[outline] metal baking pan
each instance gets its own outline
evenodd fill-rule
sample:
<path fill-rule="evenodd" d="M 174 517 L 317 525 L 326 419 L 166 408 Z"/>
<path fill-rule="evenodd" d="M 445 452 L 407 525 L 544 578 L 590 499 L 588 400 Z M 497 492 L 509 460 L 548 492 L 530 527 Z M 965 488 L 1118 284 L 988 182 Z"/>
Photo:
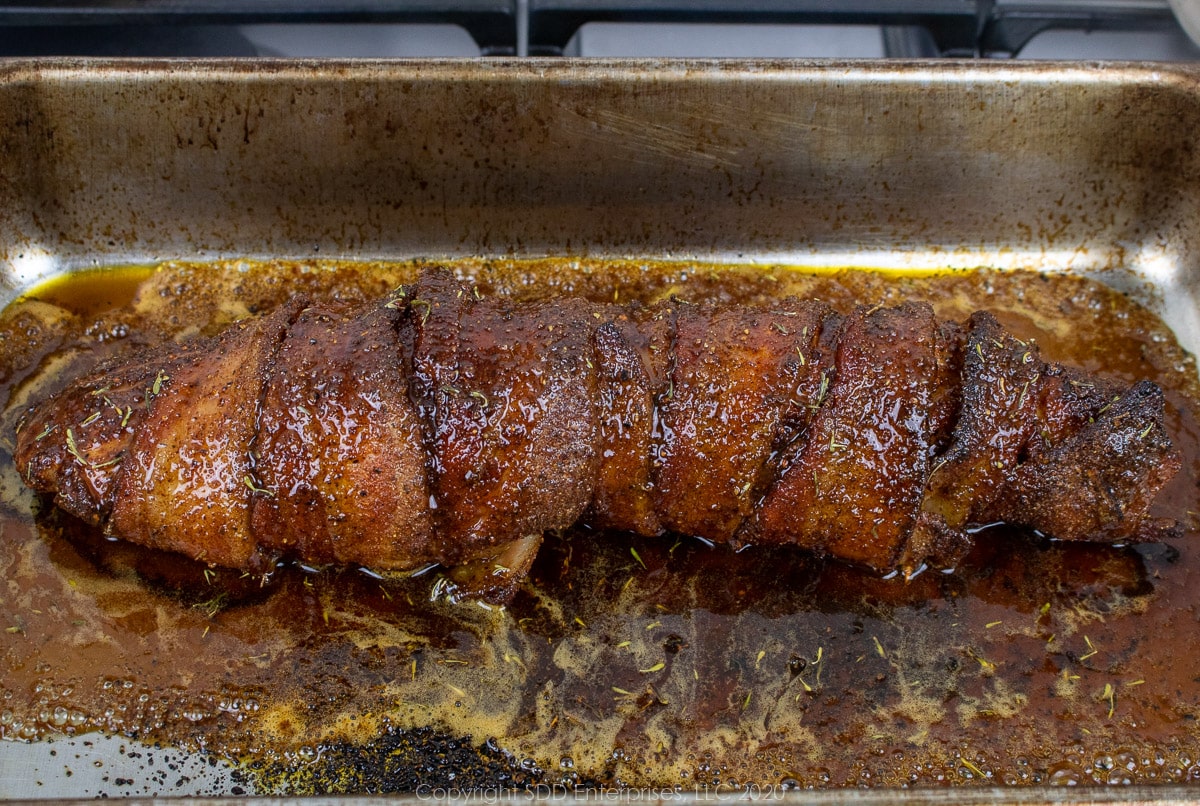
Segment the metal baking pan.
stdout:
<path fill-rule="evenodd" d="M 48 276 L 96 266 L 151 263 L 172 258 L 289 257 L 371 258 L 580 255 L 915 269 L 989 267 L 1088 274 L 1137 295 L 1157 309 L 1192 353 L 1200 349 L 1200 68 L 1152 64 L 1067 64 L 738 61 L 109 62 L 56 60 L 0 62 L 0 304 Z M 62 771 L 98 759 L 111 777 L 146 775 L 125 751 L 78 737 L 65 744 L 0 744 L 0 798 L 229 792 L 222 780 L 175 786 L 155 779 L 119 790 Z M 1133 800 L 1190 800 L 1189 790 L 1158 787 L 1100 796 Z M 1046 794 L 975 790 L 971 797 L 1047 800 Z M 869 802 L 853 793 L 832 794 L 835 802 Z M 917 793 L 915 801 L 943 801 L 938 793 Z"/>
<path fill-rule="evenodd" d="M 1195 133 L 1200 122 L 1195 67 L 1173 65 L 715 61 L 121 62 L 13 60 L 0 65 L 0 291 L 5 301 L 42 277 L 83 267 L 181 257 L 284 256 L 371 257 L 590 254 L 901 268 L 988 267 L 1135 274 L 1159 291 L 1169 325 L 1194 349 L 1197 319 L 1187 291 L 1200 251 Z"/>

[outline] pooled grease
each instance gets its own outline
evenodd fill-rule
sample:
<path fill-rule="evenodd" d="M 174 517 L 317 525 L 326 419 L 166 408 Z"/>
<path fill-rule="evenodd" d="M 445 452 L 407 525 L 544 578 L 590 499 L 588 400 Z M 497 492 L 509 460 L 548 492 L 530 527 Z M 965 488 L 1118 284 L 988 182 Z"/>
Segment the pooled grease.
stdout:
<path fill-rule="evenodd" d="M 1200 777 L 1200 677 L 1184 659 L 1200 656 L 1196 480 L 1200 455 L 1195 368 L 1160 322 L 1126 297 L 1088 280 L 1063 275 L 964 273 L 910 275 L 629 262 L 472 260 L 453 265 L 483 293 L 538 298 L 572 292 L 600 300 L 759 300 L 789 294 L 823 299 L 837 307 L 925 298 L 947 319 L 990 308 L 1020 338 L 1036 338 L 1045 356 L 1128 382 L 1150 376 L 1167 390 L 1170 434 L 1185 456 L 1184 470 L 1158 500 L 1157 512 L 1187 519 L 1189 534 L 1171 545 L 1116 547 L 1061 544 L 995 526 L 978 534 L 977 547 L 955 572 L 889 580 L 788 548 L 731 550 L 672 535 L 650 540 L 577 528 L 547 537 L 528 582 L 504 610 L 429 600 L 438 570 L 409 578 L 379 577 L 363 569 L 281 568 L 266 582 L 111 541 L 33 498 L 14 473 L 5 436 L 0 476 L 0 737 L 23 739 L 100 730 L 236 759 L 260 792 L 394 791 L 429 786 L 507 786 L 806 787 L 1181 781 Z M 3 432 L 10 435 L 22 408 L 102 359 L 166 339 L 213 333 L 233 320 L 268 310 L 297 291 L 318 298 L 373 298 L 414 277 L 421 264 L 173 263 L 155 268 L 66 278 L 19 299 L 0 319 L 0 379 L 7 393 Z"/>

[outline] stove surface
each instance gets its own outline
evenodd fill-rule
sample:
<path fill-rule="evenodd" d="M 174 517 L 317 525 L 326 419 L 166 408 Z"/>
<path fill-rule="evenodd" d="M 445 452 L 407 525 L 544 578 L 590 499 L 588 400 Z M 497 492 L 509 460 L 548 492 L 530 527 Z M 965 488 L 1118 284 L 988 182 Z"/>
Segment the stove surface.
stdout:
<path fill-rule="evenodd" d="M 35 0 L 18 5 L 0 5 L 0 56 L 58 56 L 398 58 L 552 55 L 595 57 L 788 57 L 825 58 L 929 57 L 1154 60 L 1171 61 L 1200 60 L 1200 47 L 1188 37 L 1174 15 L 1197 16 L 1195 0 L 866 0 L 836 4 L 807 0 L 462 0 L 440 3 L 427 0 L 381 0 L 335 3 L 328 0 L 300 0 L 285 5 L 267 0 L 113 0 L 73 3 Z"/>

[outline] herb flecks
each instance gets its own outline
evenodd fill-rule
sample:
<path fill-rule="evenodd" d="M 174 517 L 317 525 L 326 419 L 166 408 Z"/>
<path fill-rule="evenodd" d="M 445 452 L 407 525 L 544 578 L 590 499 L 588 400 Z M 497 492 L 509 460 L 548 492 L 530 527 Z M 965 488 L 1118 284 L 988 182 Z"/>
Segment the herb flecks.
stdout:
<path fill-rule="evenodd" d="M 986 778 L 984 772 L 976 765 L 966 758 L 960 756 L 958 760 L 960 764 L 976 777 L 982 779 Z"/>
<path fill-rule="evenodd" d="M 630 547 L 630 551 L 633 557 L 637 562 L 643 569 L 647 569 L 647 565 L 642 559 L 637 551 L 635 547 Z"/>
<path fill-rule="evenodd" d="M 393 290 L 393 298 L 388 301 L 383 307 L 394 310 L 403 308 L 406 304 L 407 291 L 403 285 Z"/>
<path fill-rule="evenodd" d="M 823 372 L 821 376 L 821 383 L 815 403 L 808 407 L 813 410 L 819 409 L 825 400 L 830 384 L 828 372 Z"/>
<path fill-rule="evenodd" d="M 420 322 L 423 326 L 427 322 L 432 310 L 432 305 L 429 301 L 420 299 L 413 299 L 409 304 L 412 308 L 421 307 L 423 310 L 421 316 Z"/>
<path fill-rule="evenodd" d="M 243 475 L 243 482 L 248 489 L 255 493 L 265 495 L 268 497 L 274 497 L 274 492 L 269 489 L 258 486 L 253 478 L 250 474 Z"/>
<path fill-rule="evenodd" d="M 86 467 L 92 467 L 91 463 L 81 452 L 78 447 L 73 430 L 70 428 L 66 428 L 66 443 L 67 451 L 82 465 Z"/>
<path fill-rule="evenodd" d="M 793 660 L 789 662 L 789 668 L 794 668 L 793 673 L 805 691 L 795 695 L 795 700 L 798 701 L 802 693 L 813 694 L 821 688 L 821 677 L 824 661 L 823 647 L 819 646 L 815 656 L 811 661 L 793 655 Z M 806 678 L 807 674 L 815 670 L 815 676 L 811 684 Z"/>
<path fill-rule="evenodd" d="M 971 648 L 967 648 L 966 654 L 978 663 L 985 674 L 991 674 L 995 672 L 997 668 L 997 664 L 979 655 Z"/>
<path fill-rule="evenodd" d="M 222 610 L 227 606 L 229 600 L 229 596 L 228 592 L 220 592 L 211 598 L 193 605 L 193 609 L 197 610 L 204 614 L 207 618 L 212 619 Z"/>

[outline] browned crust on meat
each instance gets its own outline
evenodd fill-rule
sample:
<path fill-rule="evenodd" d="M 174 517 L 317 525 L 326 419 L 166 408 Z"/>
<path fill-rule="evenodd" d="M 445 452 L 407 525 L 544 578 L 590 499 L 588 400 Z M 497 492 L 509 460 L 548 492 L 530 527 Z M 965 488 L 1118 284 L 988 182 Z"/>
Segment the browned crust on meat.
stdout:
<path fill-rule="evenodd" d="M 421 428 L 404 373 L 396 371 L 402 355 L 399 332 L 405 312 L 383 302 L 343 313 L 321 307 L 304 309 L 291 326 L 266 379 L 256 438 L 252 447 L 252 531 L 263 546 L 278 553 L 298 555 L 315 564 L 357 564 L 382 569 L 409 567 L 408 558 L 435 551 Z"/>
<path fill-rule="evenodd" d="M 281 554 L 312 562 L 404 569 L 435 562 L 455 567 L 445 584 L 461 594 L 504 600 L 521 584 L 545 532 L 584 520 L 649 536 L 668 530 L 732 544 L 783 543 L 882 571 L 953 565 L 972 544 L 971 525 L 1001 519 L 1063 539 L 1114 542 L 1162 539 L 1179 533 L 1178 523 L 1148 517 L 1153 498 L 1181 466 L 1165 430 L 1163 392 L 1147 380 L 1130 388 L 1041 360 L 1036 345 L 1015 339 L 988 312 L 975 313 L 964 326 L 936 320 L 928 304 L 862 307 L 844 318 L 819 303 L 787 299 L 764 305 L 597 305 L 577 299 L 523 303 L 481 296 L 445 271 L 430 270 L 415 284 L 358 309 L 308 308 L 299 299 L 263 318 L 238 323 L 216 339 L 169 347 L 102 369 L 30 411 L 17 438 L 16 465 L 29 486 L 55 495 L 55 504 L 121 538 L 221 565 L 261 571 Z"/>

